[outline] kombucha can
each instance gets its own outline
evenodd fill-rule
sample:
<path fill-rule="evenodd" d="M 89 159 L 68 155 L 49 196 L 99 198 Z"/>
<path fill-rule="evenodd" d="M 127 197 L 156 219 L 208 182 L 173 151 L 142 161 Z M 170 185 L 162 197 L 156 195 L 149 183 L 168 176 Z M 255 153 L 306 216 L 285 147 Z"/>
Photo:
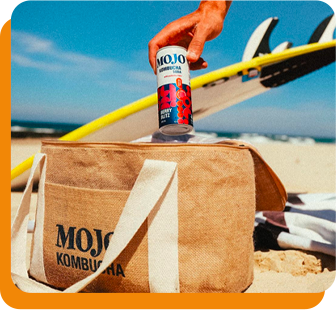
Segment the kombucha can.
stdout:
<path fill-rule="evenodd" d="M 166 135 L 182 135 L 192 131 L 193 127 L 192 105 L 191 96 L 190 79 L 189 66 L 186 57 L 187 50 L 185 48 L 178 46 L 167 46 L 159 50 L 156 55 L 158 107 L 159 128 L 162 133 Z"/>

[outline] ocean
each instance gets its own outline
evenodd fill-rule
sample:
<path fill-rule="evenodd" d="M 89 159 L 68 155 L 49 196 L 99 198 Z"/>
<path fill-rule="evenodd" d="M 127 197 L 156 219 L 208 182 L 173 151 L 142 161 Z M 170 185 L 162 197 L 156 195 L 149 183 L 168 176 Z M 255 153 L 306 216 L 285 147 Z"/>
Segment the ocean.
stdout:
<path fill-rule="evenodd" d="M 82 126 L 83 124 L 54 123 L 50 122 L 41 122 L 27 121 L 11 120 L 11 137 L 14 138 L 42 137 L 60 137 L 67 133 L 72 131 Z"/>
<path fill-rule="evenodd" d="M 201 130 L 203 131 L 197 131 L 197 134 L 205 135 L 213 137 L 220 137 L 230 139 L 234 139 L 243 140 L 252 143 L 267 143 L 280 142 L 296 144 L 309 144 L 322 143 L 335 144 L 335 138 L 304 136 L 300 136 L 281 134 L 250 133 L 222 132 L 214 132 Z M 48 122 L 39 122 L 27 121 L 11 120 L 11 138 L 31 138 L 52 137 L 57 138 L 82 126 L 83 124 L 56 123 Z"/>

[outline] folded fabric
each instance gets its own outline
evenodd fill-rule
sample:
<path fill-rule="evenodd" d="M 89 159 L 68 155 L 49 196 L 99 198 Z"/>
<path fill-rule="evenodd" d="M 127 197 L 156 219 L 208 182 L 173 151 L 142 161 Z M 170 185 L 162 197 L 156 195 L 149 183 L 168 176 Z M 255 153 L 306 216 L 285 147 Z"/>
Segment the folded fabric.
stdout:
<path fill-rule="evenodd" d="M 287 203 L 284 211 L 279 212 L 266 211 L 268 212 L 256 212 L 255 219 L 255 223 L 254 240 L 256 248 L 287 249 L 299 249 L 319 252 L 330 255 L 335 256 L 335 245 L 336 227 L 335 223 L 336 213 L 336 196 L 333 192 L 329 194 L 289 194 Z"/>

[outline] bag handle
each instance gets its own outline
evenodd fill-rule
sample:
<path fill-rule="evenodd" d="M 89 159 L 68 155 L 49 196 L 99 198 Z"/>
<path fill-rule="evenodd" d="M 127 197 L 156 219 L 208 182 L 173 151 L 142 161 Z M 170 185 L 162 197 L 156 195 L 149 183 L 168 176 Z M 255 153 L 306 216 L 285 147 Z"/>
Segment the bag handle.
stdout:
<path fill-rule="evenodd" d="M 157 242 L 149 241 L 149 261 L 150 287 L 152 292 L 179 292 L 177 245 L 177 163 L 154 160 L 146 160 L 135 183 L 120 217 L 100 266 L 94 273 L 69 287 L 63 292 L 68 293 L 79 292 L 101 274 L 121 253 L 132 239 L 145 220 L 149 217 L 148 237 L 163 233 L 170 236 L 168 243 L 173 251 L 172 257 L 173 261 L 168 263 L 170 272 L 162 273 L 162 266 L 167 264 L 167 260 L 158 260 L 151 250 Z M 16 216 L 12 226 L 12 279 L 19 288 L 27 292 L 50 292 L 56 293 L 62 292 L 28 278 L 26 262 L 26 241 L 29 210 L 33 176 L 40 162 L 42 162 L 42 171 L 46 169 L 46 154 L 40 154 L 35 155 L 33 167 Z M 175 219 L 175 224 L 168 226 L 166 218 L 168 214 Z M 159 230 L 163 220 L 167 229 Z M 160 239 L 162 235 L 156 238 Z"/>

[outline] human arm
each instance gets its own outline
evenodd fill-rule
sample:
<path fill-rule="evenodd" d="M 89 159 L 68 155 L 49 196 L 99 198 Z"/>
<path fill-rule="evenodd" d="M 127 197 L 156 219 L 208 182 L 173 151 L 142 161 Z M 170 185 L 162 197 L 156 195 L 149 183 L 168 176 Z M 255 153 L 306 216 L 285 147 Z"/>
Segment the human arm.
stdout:
<path fill-rule="evenodd" d="M 151 66 L 156 73 L 156 53 L 161 48 L 168 45 L 178 45 L 187 48 L 187 59 L 190 63 L 190 69 L 193 70 L 201 69 L 207 67 L 207 63 L 204 59 L 200 57 L 203 51 L 205 42 L 216 38 L 221 32 L 223 27 L 223 23 L 232 1 L 201 1 L 198 9 L 190 14 L 176 20 L 169 24 L 158 33 L 148 44 L 149 60 Z"/>

